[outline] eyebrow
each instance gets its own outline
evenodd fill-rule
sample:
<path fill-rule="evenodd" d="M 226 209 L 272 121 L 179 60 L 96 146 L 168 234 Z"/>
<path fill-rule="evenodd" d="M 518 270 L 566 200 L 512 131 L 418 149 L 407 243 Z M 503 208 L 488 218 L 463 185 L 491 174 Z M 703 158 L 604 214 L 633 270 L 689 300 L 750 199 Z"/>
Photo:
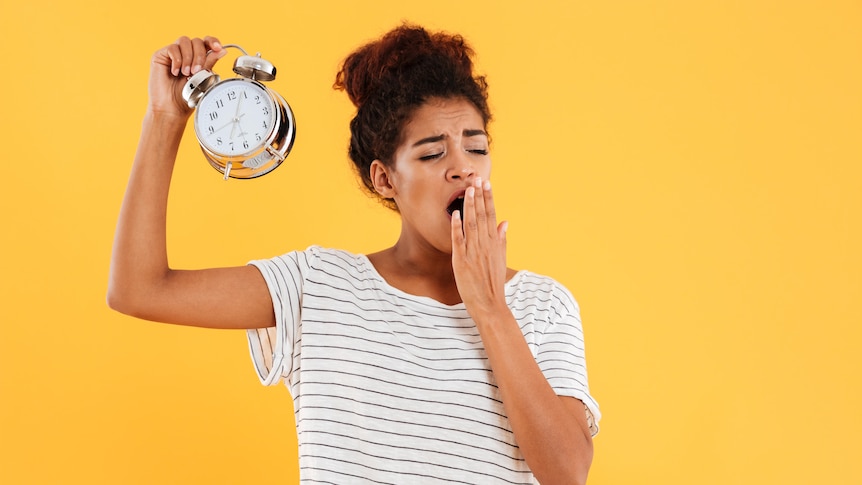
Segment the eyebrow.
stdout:
<path fill-rule="evenodd" d="M 425 144 L 438 142 L 444 140 L 446 136 L 442 134 L 424 138 L 417 141 L 411 146 L 416 147 Z M 472 129 L 466 129 L 461 133 L 464 137 L 487 136 L 487 134 L 484 130 Z"/>

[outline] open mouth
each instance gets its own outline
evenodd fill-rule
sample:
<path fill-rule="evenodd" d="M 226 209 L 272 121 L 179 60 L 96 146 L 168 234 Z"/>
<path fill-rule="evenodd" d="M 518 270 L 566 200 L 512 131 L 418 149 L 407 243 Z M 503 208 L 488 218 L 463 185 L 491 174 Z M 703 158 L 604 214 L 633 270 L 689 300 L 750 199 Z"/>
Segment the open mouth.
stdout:
<path fill-rule="evenodd" d="M 463 213 L 464 197 L 460 196 L 454 200 L 449 205 L 446 210 L 450 216 L 457 210 L 463 217 Z"/>

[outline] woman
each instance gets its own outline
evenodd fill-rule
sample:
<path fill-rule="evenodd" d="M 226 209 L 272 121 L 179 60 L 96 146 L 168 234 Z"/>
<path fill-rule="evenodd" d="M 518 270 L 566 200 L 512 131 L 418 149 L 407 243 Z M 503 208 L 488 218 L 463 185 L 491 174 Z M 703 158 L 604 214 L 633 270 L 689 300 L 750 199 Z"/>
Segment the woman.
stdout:
<path fill-rule="evenodd" d="M 474 76 L 470 50 L 461 37 L 404 25 L 347 56 L 334 85 L 346 91 L 358 110 L 351 124 L 350 156 L 365 186 L 401 216 L 402 232 L 393 246 L 368 256 L 315 247 L 240 267 L 185 271 L 168 268 L 165 234 L 167 193 L 177 151 L 190 111 L 179 95 L 188 75 L 212 67 L 225 52 L 216 38 L 192 39 L 184 37 L 154 53 L 150 77 L 150 100 L 116 235 L 108 296 L 111 308 L 143 319 L 202 327 L 247 329 L 254 362 L 263 383 L 272 384 L 284 378 L 293 395 L 300 449 L 300 475 L 303 480 L 342 483 L 365 479 L 380 483 L 489 482 L 524 483 L 584 483 L 590 464 L 598 411 L 587 385 L 578 307 L 567 290 L 550 278 L 506 267 L 506 223 L 497 224 L 490 181 L 487 92 L 484 77 Z"/>

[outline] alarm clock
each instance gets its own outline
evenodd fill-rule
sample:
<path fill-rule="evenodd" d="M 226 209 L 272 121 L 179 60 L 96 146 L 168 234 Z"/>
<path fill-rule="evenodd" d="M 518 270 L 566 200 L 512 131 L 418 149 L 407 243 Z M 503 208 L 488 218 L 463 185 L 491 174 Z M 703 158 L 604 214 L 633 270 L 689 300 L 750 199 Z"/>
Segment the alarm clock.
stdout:
<path fill-rule="evenodd" d="M 221 80 L 218 74 L 208 70 L 201 70 L 189 78 L 183 89 L 182 95 L 190 108 L 194 108 L 194 131 L 206 159 L 213 167 L 224 175 L 224 181 L 229 178 L 246 179 L 255 178 L 269 173 L 283 162 L 292 148 L 295 137 L 295 118 L 290 106 L 281 95 L 262 84 L 275 79 L 277 69 L 271 63 L 261 58 L 259 53 L 255 56 L 249 56 L 241 46 L 227 43 L 223 48 L 236 48 L 244 54 L 235 60 L 233 70 L 237 77 Z"/>

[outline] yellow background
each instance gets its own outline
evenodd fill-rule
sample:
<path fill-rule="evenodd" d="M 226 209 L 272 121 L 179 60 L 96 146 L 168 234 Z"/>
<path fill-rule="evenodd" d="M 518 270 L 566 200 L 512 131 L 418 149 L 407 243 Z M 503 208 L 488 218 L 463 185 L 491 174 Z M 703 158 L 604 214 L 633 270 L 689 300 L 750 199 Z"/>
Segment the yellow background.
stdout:
<path fill-rule="evenodd" d="M 291 400 L 285 388 L 263 389 L 253 373 L 243 332 L 190 329 L 139 321 L 110 311 L 103 303 L 113 231 L 146 103 L 146 82 L 151 52 L 181 35 L 213 35 L 261 53 L 280 69 L 273 86 L 289 100 L 299 121 L 296 146 L 285 165 L 260 180 L 223 182 L 189 137 L 184 141 L 172 191 L 168 226 L 171 261 L 176 268 L 233 265 L 317 243 L 366 253 L 393 243 L 398 231 L 398 218 L 362 195 L 349 169 L 345 152 L 352 109 L 344 94 L 330 89 L 339 62 L 347 52 L 405 19 L 464 34 L 474 45 L 491 87 L 495 192 L 502 216 L 510 220 L 510 265 L 552 275 L 570 288 L 582 306 L 592 390 L 604 413 L 590 480 L 591 484 L 862 484 L 862 309 L 862 4 L 857 1 L 796 1 L 426 2 L 294 1 L 126 2 L 3 0 L 0 21 L 5 57 L 0 83 L 1 227 L 0 242 L 0 483 L 294 483 L 297 472 Z"/>

